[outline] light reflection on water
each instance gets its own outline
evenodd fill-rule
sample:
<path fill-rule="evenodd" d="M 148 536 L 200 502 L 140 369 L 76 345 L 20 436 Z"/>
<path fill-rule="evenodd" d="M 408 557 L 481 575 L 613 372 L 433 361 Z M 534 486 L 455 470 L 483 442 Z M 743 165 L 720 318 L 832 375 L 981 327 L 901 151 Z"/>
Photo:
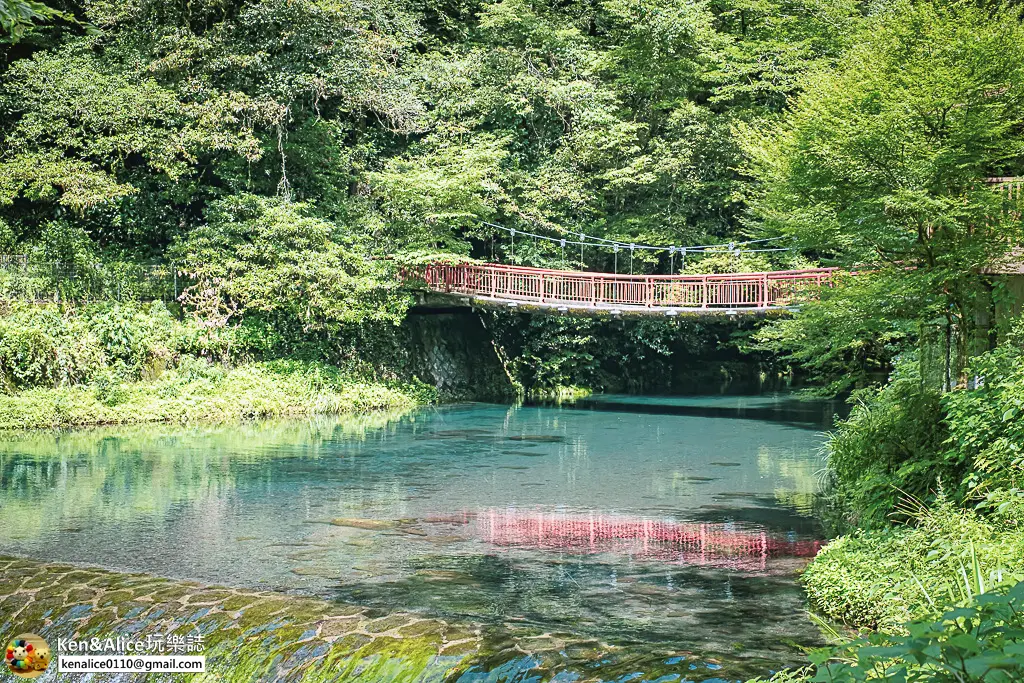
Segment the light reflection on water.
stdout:
<path fill-rule="evenodd" d="M 570 406 L 502 406 L 475 404 L 425 410 L 398 418 L 328 419 L 213 428 L 150 427 L 95 430 L 12 439 L 0 444 L 0 552 L 54 560 L 82 562 L 231 585 L 300 591 L 377 606 L 421 610 L 500 623 L 525 623 L 547 630 L 620 644 L 641 672 L 686 654 L 682 674 L 698 679 L 733 671 L 762 671 L 796 659 L 796 644 L 816 641 L 792 573 L 815 551 L 820 531 L 811 514 L 823 427 L 832 419 L 829 407 L 771 398 L 641 399 L 634 397 L 600 397 Z M 493 677 L 507 662 L 496 662 L 480 674 Z"/>

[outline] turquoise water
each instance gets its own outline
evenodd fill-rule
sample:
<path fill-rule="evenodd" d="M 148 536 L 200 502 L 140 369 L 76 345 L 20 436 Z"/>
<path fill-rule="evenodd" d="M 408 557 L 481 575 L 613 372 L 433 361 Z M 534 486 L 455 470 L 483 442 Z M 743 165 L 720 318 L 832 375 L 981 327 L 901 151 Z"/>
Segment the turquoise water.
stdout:
<path fill-rule="evenodd" d="M 641 675 L 673 669 L 692 680 L 732 680 L 799 661 L 801 646 L 819 642 L 794 575 L 815 551 L 822 533 L 813 515 L 822 432 L 832 421 L 831 406 L 772 397 L 647 398 L 604 396 L 563 406 L 458 405 L 404 415 L 196 428 L 170 426 L 92 430 L 20 437 L 0 444 L 0 553 L 82 563 L 231 585 L 300 592 L 374 606 L 460 616 L 513 630 L 521 626 L 615 645 L 617 671 L 626 657 Z M 489 663 L 478 674 L 511 681 L 529 665 L 529 647 L 522 658 Z M 602 662 L 586 663 L 588 675 L 600 678 Z"/>

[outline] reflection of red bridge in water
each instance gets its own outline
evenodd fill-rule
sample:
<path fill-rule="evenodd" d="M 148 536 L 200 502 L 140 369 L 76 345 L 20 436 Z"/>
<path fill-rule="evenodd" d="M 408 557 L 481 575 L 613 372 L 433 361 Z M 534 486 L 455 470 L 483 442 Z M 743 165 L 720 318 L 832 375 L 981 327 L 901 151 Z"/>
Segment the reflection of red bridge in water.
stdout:
<path fill-rule="evenodd" d="M 507 509 L 487 509 L 449 521 L 471 524 L 477 536 L 496 546 L 571 551 L 584 553 L 615 552 L 682 564 L 764 571 L 770 558 L 813 557 L 822 546 L 818 540 L 797 540 L 762 530 L 749 528 L 737 529 L 732 524 L 714 523 L 694 523 L 647 519 L 637 516 L 610 514 L 557 514 Z"/>

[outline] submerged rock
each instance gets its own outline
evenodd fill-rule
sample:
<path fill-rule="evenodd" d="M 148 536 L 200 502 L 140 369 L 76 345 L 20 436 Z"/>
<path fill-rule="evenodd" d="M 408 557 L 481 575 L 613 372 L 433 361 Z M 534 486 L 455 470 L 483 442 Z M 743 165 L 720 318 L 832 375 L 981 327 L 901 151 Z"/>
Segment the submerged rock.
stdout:
<path fill-rule="evenodd" d="M 517 435 L 507 437 L 508 440 L 515 441 L 520 441 L 540 443 L 561 443 L 565 441 L 565 437 L 558 435 Z"/>
<path fill-rule="evenodd" d="M 336 526 L 348 527 L 369 530 L 385 530 L 395 528 L 399 526 L 399 522 L 392 520 L 386 520 L 363 518 L 334 518 L 329 523 Z"/>
<path fill-rule="evenodd" d="M 90 638 L 150 634 L 189 636 L 202 633 L 201 654 L 207 658 L 207 676 L 210 680 L 239 681 L 364 680 L 440 680 L 442 674 L 469 669 L 482 644 L 479 628 L 395 610 L 383 615 L 363 608 L 299 596 L 232 588 L 213 588 L 197 583 L 0 557 L 0 614 L 16 614 L 20 624 L 54 643 L 58 637 Z M 94 682 L 143 683 L 152 680 L 152 674 L 90 675 Z M 294 567 L 295 574 L 330 577 L 332 571 L 323 567 Z M 40 599 L 44 590 L 54 597 Z"/>

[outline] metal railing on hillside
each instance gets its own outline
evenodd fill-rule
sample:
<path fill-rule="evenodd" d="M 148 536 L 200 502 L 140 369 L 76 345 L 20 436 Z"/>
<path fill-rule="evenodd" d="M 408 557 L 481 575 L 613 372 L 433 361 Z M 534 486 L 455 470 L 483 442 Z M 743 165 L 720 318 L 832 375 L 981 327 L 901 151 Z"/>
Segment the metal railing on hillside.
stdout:
<path fill-rule="evenodd" d="M 191 284 L 169 264 L 144 265 L 128 263 L 71 263 L 37 260 L 24 255 L 0 255 L 0 301 L 54 302 L 125 301 L 177 300 L 183 288 Z"/>

